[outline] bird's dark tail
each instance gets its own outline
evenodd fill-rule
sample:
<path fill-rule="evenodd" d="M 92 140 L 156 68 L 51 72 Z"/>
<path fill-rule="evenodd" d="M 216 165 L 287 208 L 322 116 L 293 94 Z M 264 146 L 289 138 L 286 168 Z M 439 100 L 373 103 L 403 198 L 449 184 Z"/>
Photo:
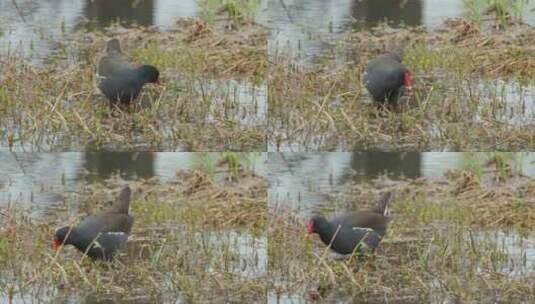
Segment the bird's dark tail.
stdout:
<path fill-rule="evenodd" d="M 128 185 L 127 185 L 122 188 L 112 209 L 111 212 L 115 213 L 128 214 L 129 212 L 129 206 L 130 202 L 131 190 Z"/>
<path fill-rule="evenodd" d="M 383 215 L 386 216 L 389 214 L 389 210 L 388 206 L 390 202 L 391 202 L 395 195 L 395 191 L 390 191 L 383 194 L 383 195 L 377 202 L 376 206 L 372 209 L 375 212 Z"/>

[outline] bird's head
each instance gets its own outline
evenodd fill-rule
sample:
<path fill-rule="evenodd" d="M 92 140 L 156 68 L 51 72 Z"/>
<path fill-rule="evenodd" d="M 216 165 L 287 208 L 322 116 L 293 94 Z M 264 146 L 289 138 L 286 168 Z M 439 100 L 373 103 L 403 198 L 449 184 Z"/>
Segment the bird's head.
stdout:
<path fill-rule="evenodd" d="M 138 68 L 139 73 L 142 79 L 145 83 L 150 83 L 159 84 L 159 72 L 157 68 L 151 65 L 143 65 Z"/>
<path fill-rule="evenodd" d="M 70 236 L 72 232 L 72 228 L 70 226 L 66 226 L 57 230 L 54 236 L 53 244 L 53 248 L 56 250 L 62 245 L 71 243 L 70 242 Z"/>
<path fill-rule="evenodd" d="M 314 233 L 318 233 L 322 227 L 328 224 L 327 220 L 321 215 L 315 215 L 308 221 L 307 226 L 307 232 L 309 235 Z"/>

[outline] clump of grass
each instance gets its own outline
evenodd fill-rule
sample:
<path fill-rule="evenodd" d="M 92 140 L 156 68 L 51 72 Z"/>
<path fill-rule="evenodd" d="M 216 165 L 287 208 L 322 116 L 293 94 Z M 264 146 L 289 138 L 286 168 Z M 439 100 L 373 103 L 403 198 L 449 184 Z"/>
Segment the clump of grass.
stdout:
<path fill-rule="evenodd" d="M 399 202 L 399 206 L 405 209 L 403 213 L 410 215 L 402 218 L 408 222 L 412 220 L 427 222 L 438 220 L 455 222 L 460 225 L 473 226 L 488 229 L 507 229 L 514 228 L 521 232 L 529 232 L 528 230 L 534 223 L 535 215 L 530 198 L 535 189 L 535 184 L 532 179 L 513 171 L 506 177 L 498 170 L 486 170 L 484 177 L 479 177 L 474 171 L 466 170 L 448 172 L 446 181 L 419 181 L 417 185 L 411 181 L 399 182 L 399 186 L 408 198 Z M 492 166 L 489 162 L 487 166 Z"/>
<path fill-rule="evenodd" d="M 535 38 L 535 32 L 527 26 L 518 25 L 505 31 L 493 32 L 487 32 L 481 29 L 479 25 L 463 19 L 450 19 L 445 24 L 445 33 L 422 38 L 421 43 L 427 43 L 433 38 L 433 47 L 427 48 L 419 46 L 421 52 L 427 50 L 430 54 L 419 54 L 415 52 L 415 56 L 408 56 L 408 64 L 419 67 L 419 58 L 433 56 L 431 61 L 435 66 L 433 67 L 452 71 L 466 75 L 480 75 L 484 77 L 503 77 L 514 76 L 523 81 L 533 81 L 533 71 L 535 67 L 535 62 L 531 55 L 532 49 L 531 45 Z M 431 69 L 423 69 L 428 71 Z"/>
<path fill-rule="evenodd" d="M 535 143 L 535 139 L 529 131 L 533 115 L 528 94 L 509 95 L 505 94 L 510 85 L 496 81 L 496 77 L 513 78 L 519 83 L 512 82 L 514 87 L 532 82 L 535 69 L 530 42 L 535 41 L 535 30 L 523 26 L 503 32 L 486 34 L 479 30 L 478 26 L 466 20 L 452 20 L 439 32 L 427 32 L 419 28 L 408 28 L 397 30 L 376 29 L 372 32 L 359 32 L 350 35 L 345 42 L 348 53 L 359 53 L 348 58 L 342 53 L 327 57 L 311 66 L 303 67 L 295 59 L 280 53 L 273 57 L 269 77 L 268 94 L 269 146 L 271 150 L 313 149 L 318 150 L 349 149 L 410 150 L 464 150 L 518 150 L 527 149 Z M 368 60 L 378 54 L 394 47 L 390 41 L 407 41 L 410 46 L 405 51 L 405 64 L 414 72 L 417 84 L 413 93 L 400 102 L 404 109 L 399 113 L 378 111 L 361 83 L 361 78 Z M 347 59 L 346 64 L 340 65 L 341 59 Z"/>
<path fill-rule="evenodd" d="M 246 153 L 226 152 L 224 153 L 197 153 L 192 167 L 196 170 L 199 170 L 206 174 L 212 179 L 217 178 L 218 173 L 224 173 L 226 178 L 230 180 L 238 180 L 245 170 L 254 173 L 256 169 L 254 165 L 255 160 L 260 156 L 260 153 Z"/>
<path fill-rule="evenodd" d="M 200 19 L 178 19 L 177 26 L 180 31 L 155 35 L 147 35 L 145 31 L 131 31 L 119 37 L 130 45 L 136 46 L 133 56 L 136 60 L 152 62 L 160 67 L 173 69 L 181 73 L 209 75 L 221 77 L 249 76 L 262 80 L 265 76 L 267 64 L 266 46 L 267 42 L 267 32 L 261 27 L 255 24 L 251 24 L 236 31 L 221 31 Z"/>
<path fill-rule="evenodd" d="M 53 252 L 50 243 L 55 228 L 68 217 L 66 208 L 59 208 L 51 217 L 36 219 L 29 216 L 26 211 L 15 208 L 0 210 L 0 297 L 6 301 L 21 299 L 42 299 L 46 296 L 75 294 L 82 298 L 87 294 L 100 299 L 128 298 L 149 301 L 180 298 L 185 301 L 203 302 L 216 301 L 241 301 L 252 302 L 265 301 L 266 287 L 265 279 L 266 271 L 265 258 L 266 254 L 265 227 L 266 217 L 267 183 L 261 178 L 244 170 L 236 180 L 223 179 L 215 180 L 200 171 L 178 171 L 176 180 L 166 183 L 159 182 L 155 179 L 128 182 L 134 191 L 131 211 L 135 218 L 134 228 L 128 243 L 128 250 L 112 263 L 91 263 L 74 249 L 66 247 L 60 252 Z M 107 188 L 117 189 L 125 182 L 115 177 L 102 184 L 93 184 L 82 187 L 81 192 L 75 198 L 84 212 L 93 213 L 109 205 L 106 201 L 114 196 Z"/>
<path fill-rule="evenodd" d="M 233 181 L 220 185 L 202 171 L 185 171 L 177 175 L 178 184 L 171 189 L 164 189 L 163 193 L 159 191 L 148 191 L 144 193 L 145 201 L 137 205 L 142 210 L 148 210 L 147 214 L 151 215 L 151 220 L 156 222 L 174 220 L 187 223 L 192 218 L 198 223 L 202 223 L 205 228 L 214 227 L 219 229 L 241 227 L 248 227 L 262 230 L 266 223 L 265 205 L 267 184 L 264 179 L 242 171 L 239 177 L 235 176 Z M 179 200 L 173 199 L 166 200 L 165 196 L 175 196 L 182 193 L 188 200 L 182 200 L 179 195 Z"/>
<path fill-rule="evenodd" d="M 279 207 L 270 209 L 268 250 L 270 277 L 270 297 L 275 298 L 289 297 L 298 302 L 304 299 L 330 301 L 349 301 L 356 299 L 369 302 L 421 302 L 453 300 L 467 302 L 528 302 L 535 299 L 535 292 L 532 287 L 534 274 L 532 266 L 535 262 L 531 256 L 526 257 L 526 246 L 522 237 L 513 247 L 507 240 L 510 236 L 495 232 L 501 229 L 528 233 L 528 237 L 535 219 L 529 196 L 535 185 L 531 179 L 515 175 L 505 180 L 486 179 L 477 181 L 475 175 L 467 171 L 456 171 L 448 174 L 445 181 L 429 181 L 424 179 L 392 181 L 382 179 L 371 183 L 345 185 L 344 193 L 347 197 L 358 198 L 359 204 L 352 209 L 366 208 L 359 201 L 369 201 L 368 194 L 376 194 L 378 188 L 395 189 L 399 196 L 390 204 L 393 219 L 388 232 L 375 255 L 355 259 L 335 260 L 328 257 L 329 253 L 323 244 L 315 236 L 310 239 L 305 237 L 305 220 L 293 210 Z M 328 209 L 346 212 L 347 208 L 335 201 Z"/>
<path fill-rule="evenodd" d="M 491 20 L 495 21 L 495 25 L 499 27 L 504 27 L 516 22 L 522 22 L 522 14 L 526 5 L 530 1 L 526 0 L 516 0 L 512 1 L 506 0 L 463 0 L 463 2 L 468 11 L 468 18 L 469 18 L 480 23 L 484 20 L 482 15 L 491 15 L 495 17 Z"/>
<path fill-rule="evenodd" d="M 215 22 L 217 18 L 228 18 L 229 22 L 226 26 L 230 28 L 237 28 L 243 25 L 254 21 L 254 15 L 261 2 L 257 0 L 204 0 L 200 2 L 202 10 L 202 17 L 210 22 Z"/>

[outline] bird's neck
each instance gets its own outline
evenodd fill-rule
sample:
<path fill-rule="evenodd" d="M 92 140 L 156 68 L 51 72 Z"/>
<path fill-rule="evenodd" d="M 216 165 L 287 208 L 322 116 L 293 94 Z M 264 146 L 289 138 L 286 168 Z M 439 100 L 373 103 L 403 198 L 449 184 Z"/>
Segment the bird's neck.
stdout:
<path fill-rule="evenodd" d="M 319 235 L 322 241 L 327 245 L 329 245 L 332 241 L 335 236 L 335 235 L 339 234 L 338 227 L 334 225 L 331 223 L 326 223 L 323 228 L 323 229 L 320 230 Z"/>
<path fill-rule="evenodd" d="M 94 240 L 90 240 L 86 238 L 81 234 L 79 233 L 74 229 L 70 232 L 69 239 L 67 244 L 69 244 L 74 246 L 78 249 L 83 252 L 85 252 L 87 248 L 91 243 Z"/>

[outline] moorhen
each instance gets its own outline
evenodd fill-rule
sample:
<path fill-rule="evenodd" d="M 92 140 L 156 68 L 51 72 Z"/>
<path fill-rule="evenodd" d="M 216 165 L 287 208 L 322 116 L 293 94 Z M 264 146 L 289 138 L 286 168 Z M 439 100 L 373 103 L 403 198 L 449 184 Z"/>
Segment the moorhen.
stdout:
<path fill-rule="evenodd" d="M 100 90 L 110 101 L 112 105 L 118 102 L 123 105 L 127 105 L 139 95 L 144 84 L 149 83 L 159 83 L 159 72 L 154 66 L 148 65 L 144 65 L 136 67 L 123 57 L 121 50 L 119 40 L 113 39 L 107 42 L 106 49 L 106 55 L 100 59 L 97 69 L 98 86 Z"/>
<path fill-rule="evenodd" d="M 356 249 L 360 251 L 366 249 L 375 250 L 386 232 L 386 228 L 389 221 L 389 212 L 388 205 L 393 198 L 394 192 L 388 192 L 378 201 L 377 206 L 369 210 L 356 212 L 337 217 L 329 221 L 325 217 L 318 215 L 311 218 L 307 225 L 308 234 L 318 233 L 323 243 L 331 248 L 335 252 L 344 255 L 353 253 Z"/>
<path fill-rule="evenodd" d="M 134 69 L 127 69 L 117 72 L 117 74 L 101 79 L 98 86 L 102 93 L 110 100 L 111 104 L 115 104 L 118 102 L 123 105 L 129 105 L 131 101 L 137 98 L 144 84 L 149 83 L 154 83 L 158 84 L 159 78 L 159 71 L 154 66 L 148 65 L 144 65 Z"/>
<path fill-rule="evenodd" d="M 127 239 L 133 225 L 134 219 L 129 213 L 129 208 L 131 192 L 130 187 L 126 186 L 120 191 L 116 202 L 112 208 L 108 211 L 100 214 L 90 216 L 86 218 L 79 224 L 75 227 L 67 226 L 61 228 L 56 231 L 54 239 L 54 247 L 56 250 L 63 245 L 72 245 L 82 252 L 86 254 L 93 260 L 101 259 L 106 260 L 111 260 L 117 251 L 126 245 Z"/>
<path fill-rule="evenodd" d="M 402 62 L 403 50 L 400 48 L 394 51 L 381 55 L 369 62 L 363 77 L 363 83 L 375 101 L 380 105 L 397 106 L 397 101 L 404 93 L 405 89 L 411 90 L 412 86 L 412 74 L 405 66 Z"/>

